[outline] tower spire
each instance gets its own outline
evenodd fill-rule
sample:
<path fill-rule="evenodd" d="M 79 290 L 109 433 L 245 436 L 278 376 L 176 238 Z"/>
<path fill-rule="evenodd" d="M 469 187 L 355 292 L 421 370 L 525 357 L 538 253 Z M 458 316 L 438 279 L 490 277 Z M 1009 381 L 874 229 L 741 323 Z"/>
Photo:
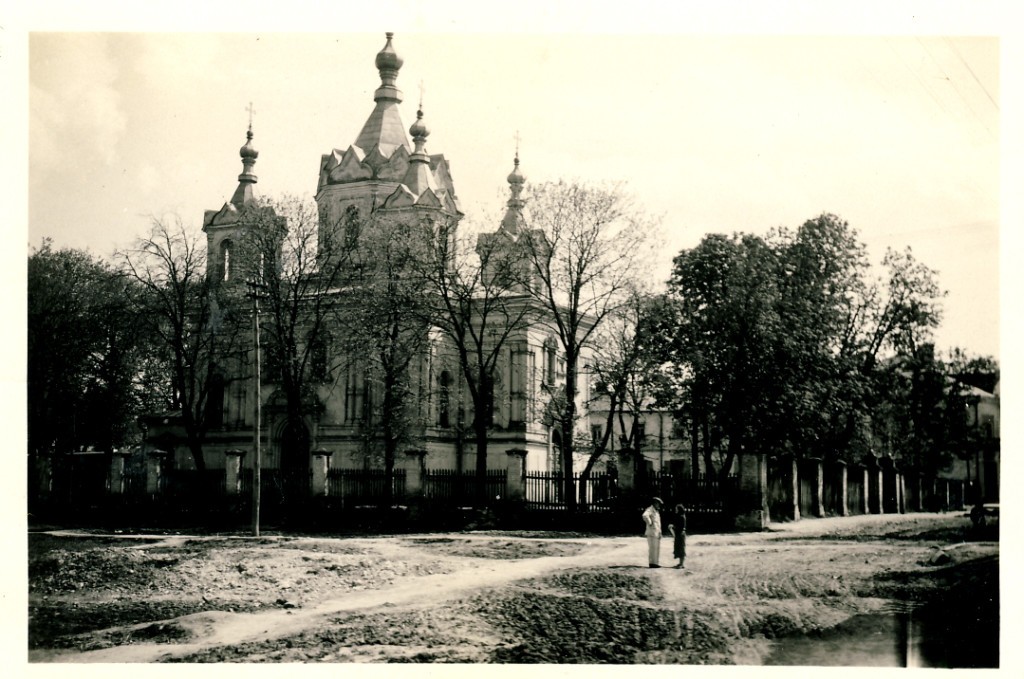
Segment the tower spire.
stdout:
<path fill-rule="evenodd" d="M 376 56 L 375 63 L 380 75 L 381 85 L 374 93 L 375 107 L 358 135 L 354 145 L 366 153 L 370 153 L 374 147 L 378 148 L 383 156 L 388 157 L 400 146 L 404 146 L 408 151 L 409 145 L 398 111 L 398 105 L 402 100 L 402 94 L 395 83 L 403 62 L 392 46 L 393 33 L 387 32 L 385 45 Z"/>
<path fill-rule="evenodd" d="M 252 125 L 252 119 L 254 111 L 251 101 L 247 108 L 249 115 L 249 124 L 246 134 L 246 141 L 239 151 L 243 166 L 243 171 L 238 177 L 239 184 L 229 202 L 240 209 L 256 202 L 253 187 L 257 182 L 257 177 L 252 171 L 259 153 L 252 145 L 253 136 Z"/>
<path fill-rule="evenodd" d="M 395 85 L 396 78 L 404 62 L 402 58 L 396 53 L 392 45 L 393 32 L 386 32 L 386 44 L 376 56 L 375 63 L 381 77 L 381 85 L 375 92 L 375 101 L 391 100 L 401 104 L 402 94 Z"/>
<path fill-rule="evenodd" d="M 525 219 L 522 212 L 526 202 L 521 195 L 526 179 L 519 167 L 520 163 L 519 154 L 519 134 L 517 130 L 515 138 L 516 142 L 516 149 L 514 159 L 514 168 L 507 178 L 510 188 L 511 197 L 507 202 L 507 209 L 501 223 L 501 229 L 511 234 L 516 234 L 525 228 Z"/>

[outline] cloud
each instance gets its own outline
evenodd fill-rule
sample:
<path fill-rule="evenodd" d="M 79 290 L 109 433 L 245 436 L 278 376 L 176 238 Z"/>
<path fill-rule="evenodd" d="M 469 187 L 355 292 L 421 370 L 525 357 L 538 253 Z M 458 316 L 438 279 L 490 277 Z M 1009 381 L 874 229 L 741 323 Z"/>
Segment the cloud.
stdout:
<path fill-rule="evenodd" d="M 61 35 L 35 34 L 30 37 L 30 167 L 46 172 L 75 169 L 76 159 L 84 155 L 95 156 L 110 166 L 117 160 L 119 143 L 128 122 L 117 86 L 120 65 L 111 57 L 105 36 L 93 34 L 67 34 Z"/>

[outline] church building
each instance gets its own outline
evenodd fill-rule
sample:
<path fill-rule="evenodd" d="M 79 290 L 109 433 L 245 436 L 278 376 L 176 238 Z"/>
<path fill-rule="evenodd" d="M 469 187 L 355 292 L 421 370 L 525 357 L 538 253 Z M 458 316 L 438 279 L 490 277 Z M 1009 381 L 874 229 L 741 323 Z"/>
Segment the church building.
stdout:
<path fill-rule="evenodd" d="M 421 109 L 407 132 L 400 114 L 402 95 L 396 84 L 403 62 L 392 45 L 392 33 L 374 61 L 380 77 L 372 111 L 348 148 L 331 150 L 320 158 L 316 203 L 322 221 L 343 225 L 374 224 L 370 216 L 390 215 L 428 225 L 435 234 L 454 234 L 463 215 L 449 164 L 443 155 L 426 151 L 430 132 Z M 330 469 L 382 468 L 379 446 L 366 437 L 367 399 L 376 398 L 360 367 L 339 360 L 336 340 L 346 329 L 331 327 L 324 348 L 326 362 L 333 367 L 315 387 L 317 407 L 297 421 L 286 416 L 280 387 L 266 374 L 261 384 L 261 464 L 264 469 L 294 469 L 304 473 L 316 451 L 329 451 Z M 507 469 L 511 451 L 525 451 L 525 470 L 558 471 L 561 465 L 558 430 L 543 417 L 545 403 L 564 381 L 564 366 L 555 337 L 539 309 L 530 322 L 518 326 L 503 343 L 494 382 L 493 413 L 489 414 L 487 469 Z M 472 471 L 477 463 L 472 424 L 474 415 L 453 341 L 434 327 L 422 353 L 409 368 L 415 391 L 416 424 L 411 449 L 423 454 L 426 468 Z M 242 468 L 252 467 L 256 391 L 248 352 L 210 391 L 212 417 L 203 448 L 207 468 L 224 468 L 228 456 L 244 451 Z M 208 274 L 217 284 L 245 285 L 236 249 L 245 238 L 249 212 L 263 210 L 256 195 L 256 152 L 251 125 L 240 152 L 243 168 L 233 195 L 219 210 L 207 210 L 202 225 L 207 236 Z M 507 209 L 495 231 L 479 235 L 477 250 L 500 254 L 493 261 L 512 262 L 518 283 L 507 288 L 511 304 L 535 305 L 524 288 L 531 285 L 530 263 L 519 254 L 525 238 L 544 238 L 530 229 L 524 216 L 524 182 L 517 150 L 510 176 Z M 173 418 L 152 422 L 147 440 L 172 454 L 174 468 L 189 469 L 194 465 Z M 349 237 L 344 230 L 320 233 L 320 256 L 330 250 L 329 238 Z M 587 402 L 587 379 L 580 379 L 580 408 Z M 396 455 L 396 466 L 402 466 L 406 449 Z M 286 230 L 286 219 L 270 215 Z M 484 277 L 502 275 L 484 268 Z M 328 293 L 344 297 L 344 288 Z M 580 419 L 581 430 L 589 428 L 585 418 Z"/>

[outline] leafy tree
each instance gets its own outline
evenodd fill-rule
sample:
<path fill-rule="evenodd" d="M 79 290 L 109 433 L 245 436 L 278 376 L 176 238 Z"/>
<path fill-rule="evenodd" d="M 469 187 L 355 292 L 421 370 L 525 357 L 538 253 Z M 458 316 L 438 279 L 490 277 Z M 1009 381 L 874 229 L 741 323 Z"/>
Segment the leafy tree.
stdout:
<path fill-rule="evenodd" d="M 678 411 L 685 401 L 693 430 L 694 446 L 700 440 L 705 471 L 728 474 L 735 456 L 747 444 L 767 445 L 766 436 L 777 437 L 782 413 L 781 384 L 773 370 L 782 330 L 778 307 L 780 297 L 776 254 L 765 240 L 750 235 L 727 236 L 711 234 L 692 250 L 683 251 L 675 258 L 668 299 L 675 308 L 670 320 L 674 323 L 660 327 L 662 345 L 668 349 L 665 364 L 673 383 L 681 390 L 674 403 Z M 723 442 L 726 446 L 724 459 L 716 466 L 714 452 Z"/>
<path fill-rule="evenodd" d="M 578 416 L 577 398 L 580 363 L 596 329 L 626 300 L 633 281 L 641 277 L 640 268 L 653 242 L 654 222 L 638 210 L 619 186 L 599 187 L 559 181 L 541 184 L 532 188 L 530 234 L 522 239 L 526 258 L 532 267 L 524 283 L 528 293 L 544 310 L 565 361 L 564 399 L 556 399 L 555 423 L 560 431 L 562 468 L 564 472 L 564 492 L 570 512 L 575 510 L 576 500 L 572 470 L 575 450 L 574 430 Z"/>
<path fill-rule="evenodd" d="M 107 264 L 83 250 L 57 249 L 47 240 L 28 257 L 28 428 L 29 452 L 38 457 L 90 445 L 106 451 L 136 442 L 139 434 L 135 424 L 136 417 L 147 405 L 147 392 L 137 380 L 147 337 L 138 331 L 127 297 L 132 286 Z"/>
<path fill-rule="evenodd" d="M 911 355 L 925 343 L 940 317 L 938 302 L 942 295 L 932 271 L 915 260 L 910 252 L 888 252 L 883 262 L 888 272 L 886 281 L 871 281 L 863 244 L 845 221 L 825 213 L 792 231 L 777 229 L 766 239 L 740 234 L 731 237 L 711 235 L 677 257 L 660 321 L 650 324 L 651 342 L 664 348 L 663 360 L 670 387 L 661 394 L 690 424 L 695 456 L 699 444 L 707 471 L 715 468 L 715 448 L 726 446 L 719 470 L 727 474 L 736 452 L 755 446 L 763 451 L 851 458 L 871 451 L 871 421 L 881 407 L 896 415 L 896 403 L 881 403 L 879 390 L 895 382 L 877 369 L 881 356 Z"/>

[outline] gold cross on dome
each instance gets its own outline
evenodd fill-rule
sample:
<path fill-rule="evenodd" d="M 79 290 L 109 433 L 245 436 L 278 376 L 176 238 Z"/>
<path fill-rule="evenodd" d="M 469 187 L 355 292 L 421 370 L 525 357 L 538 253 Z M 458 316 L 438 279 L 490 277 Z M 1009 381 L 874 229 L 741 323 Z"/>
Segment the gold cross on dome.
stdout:
<path fill-rule="evenodd" d="M 249 115 L 249 130 L 252 131 L 252 123 L 253 117 L 255 110 L 251 101 L 250 101 L 248 105 L 246 110 L 248 111 Z"/>

